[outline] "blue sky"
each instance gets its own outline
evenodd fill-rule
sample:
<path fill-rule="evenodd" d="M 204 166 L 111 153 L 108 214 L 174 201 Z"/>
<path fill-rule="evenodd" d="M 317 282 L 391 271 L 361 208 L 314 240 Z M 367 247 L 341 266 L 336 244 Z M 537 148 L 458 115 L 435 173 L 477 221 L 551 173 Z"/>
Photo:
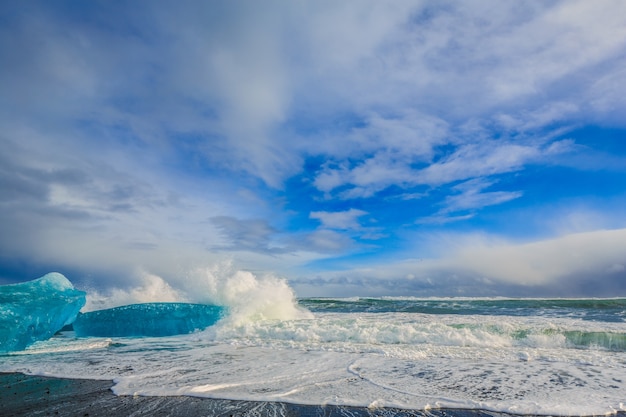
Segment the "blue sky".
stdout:
<path fill-rule="evenodd" d="M 626 296 L 626 4 L 622 1 L 513 1 L 459 1 L 178 2 L 38 1 L 0 3 L 0 282 L 23 281 L 53 270 L 65 273 L 73 282 L 103 291 L 145 285 L 147 279 L 174 291 L 189 292 L 189 271 L 217 265 L 285 278 L 300 296 L 405 295 Z"/>

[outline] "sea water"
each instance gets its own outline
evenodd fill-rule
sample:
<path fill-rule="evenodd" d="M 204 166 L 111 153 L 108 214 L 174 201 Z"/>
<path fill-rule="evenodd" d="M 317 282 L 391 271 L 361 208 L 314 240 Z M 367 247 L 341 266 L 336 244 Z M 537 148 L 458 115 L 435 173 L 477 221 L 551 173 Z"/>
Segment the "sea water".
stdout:
<path fill-rule="evenodd" d="M 0 356 L 0 370 L 54 376 L 114 380 L 114 393 L 121 395 L 180 395 L 243 400 L 278 401 L 312 405 L 329 404 L 426 410 L 436 408 L 478 409 L 523 414 L 577 415 L 608 414 L 626 410 L 626 299 L 569 300 L 456 298 L 424 299 L 406 298 L 299 299 L 281 318 L 250 312 L 237 316 L 237 305 L 230 305 L 233 315 L 202 331 L 187 335 L 155 338 L 79 338 L 71 331 L 62 332 L 48 341 L 37 343 L 25 350 Z"/>

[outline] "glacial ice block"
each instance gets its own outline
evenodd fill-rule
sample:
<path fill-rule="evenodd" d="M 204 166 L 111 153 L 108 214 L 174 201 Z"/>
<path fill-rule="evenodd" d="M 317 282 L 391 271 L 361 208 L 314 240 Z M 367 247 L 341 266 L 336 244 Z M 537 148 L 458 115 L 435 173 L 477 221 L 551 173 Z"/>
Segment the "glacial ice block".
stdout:
<path fill-rule="evenodd" d="M 197 330 L 202 330 L 216 323 L 225 314 L 222 306 L 181 303 L 146 303 L 129 305 L 104 310 L 100 310 L 79 314 L 73 326 L 77 336 L 119 337 L 148 336 L 167 336 L 191 333 Z"/>
<path fill-rule="evenodd" d="M 86 304 L 85 292 L 76 290 L 67 278 L 58 273 L 50 273 L 38 279 L 27 282 L 0 286 L 0 352 L 6 352 L 20 350 L 37 341 L 50 338 L 65 325 L 72 323 L 79 311 Z"/>

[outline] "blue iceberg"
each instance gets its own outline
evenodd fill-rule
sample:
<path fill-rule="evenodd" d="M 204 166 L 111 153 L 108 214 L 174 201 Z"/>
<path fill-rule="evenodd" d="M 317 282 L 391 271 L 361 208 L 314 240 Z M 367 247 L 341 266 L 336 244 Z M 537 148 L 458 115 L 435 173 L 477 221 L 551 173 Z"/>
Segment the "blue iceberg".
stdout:
<path fill-rule="evenodd" d="M 72 326 L 79 337 L 90 336 L 111 337 L 168 336 L 191 333 L 197 330 L 202 330 L 214 324 L 224 316 L 224 307 L 212 305 L 180 303 L 146 303 L 129 305 L 104 310 L 100 310 L 79 314 Z"/>
<path fill-rule="evenodd" d="M 38 279 L 23 283 L 0 286 L 0 352 L 6 352 L 25 349 L 28 345 L 40 340 L 47 340 L 66 325 L 71 324 L 86 301 L 85 292 L 76 290 L 67 278 L 58 273 L 50 273 Z"/>

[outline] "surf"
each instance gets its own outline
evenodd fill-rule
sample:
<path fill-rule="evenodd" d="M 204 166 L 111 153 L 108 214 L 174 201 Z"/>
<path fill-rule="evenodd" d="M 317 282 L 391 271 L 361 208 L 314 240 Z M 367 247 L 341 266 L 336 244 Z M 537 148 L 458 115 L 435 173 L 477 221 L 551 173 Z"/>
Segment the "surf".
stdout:
<path fill-rule="evenodd" d="M 626 327 L 623 299 L 560 300 L 537 299 L 403 298 L 297 299 L 286 281 L 272 275 L 259 275 L 226 267 L 192 269 L 185 284 L 172 285 L 168 302 L 223 306 L 229 313 L 204 329 L 172 336 L 83 336 L 68 328 L 23 350 L 1 354 L 0 371 L 65 377 L 113 380 L 116 395 L 174 396 L 181 395 L 252 401 L 274 401 L 316 405 L 325 404 L 429 410 L 440 408 L 474 409 L 533 415 L 597 415 L 626 411 L 622 396 L 626 389 Z M 160 303 L 153 298 L 137 298 L 145 286 L 163 287 L 160 277 L 152 277 L 149 284 L 105 294 L 87 291 L 86 314 L 122 302 Z M 143 312 L 130 310 L 127 319 Z"/>

